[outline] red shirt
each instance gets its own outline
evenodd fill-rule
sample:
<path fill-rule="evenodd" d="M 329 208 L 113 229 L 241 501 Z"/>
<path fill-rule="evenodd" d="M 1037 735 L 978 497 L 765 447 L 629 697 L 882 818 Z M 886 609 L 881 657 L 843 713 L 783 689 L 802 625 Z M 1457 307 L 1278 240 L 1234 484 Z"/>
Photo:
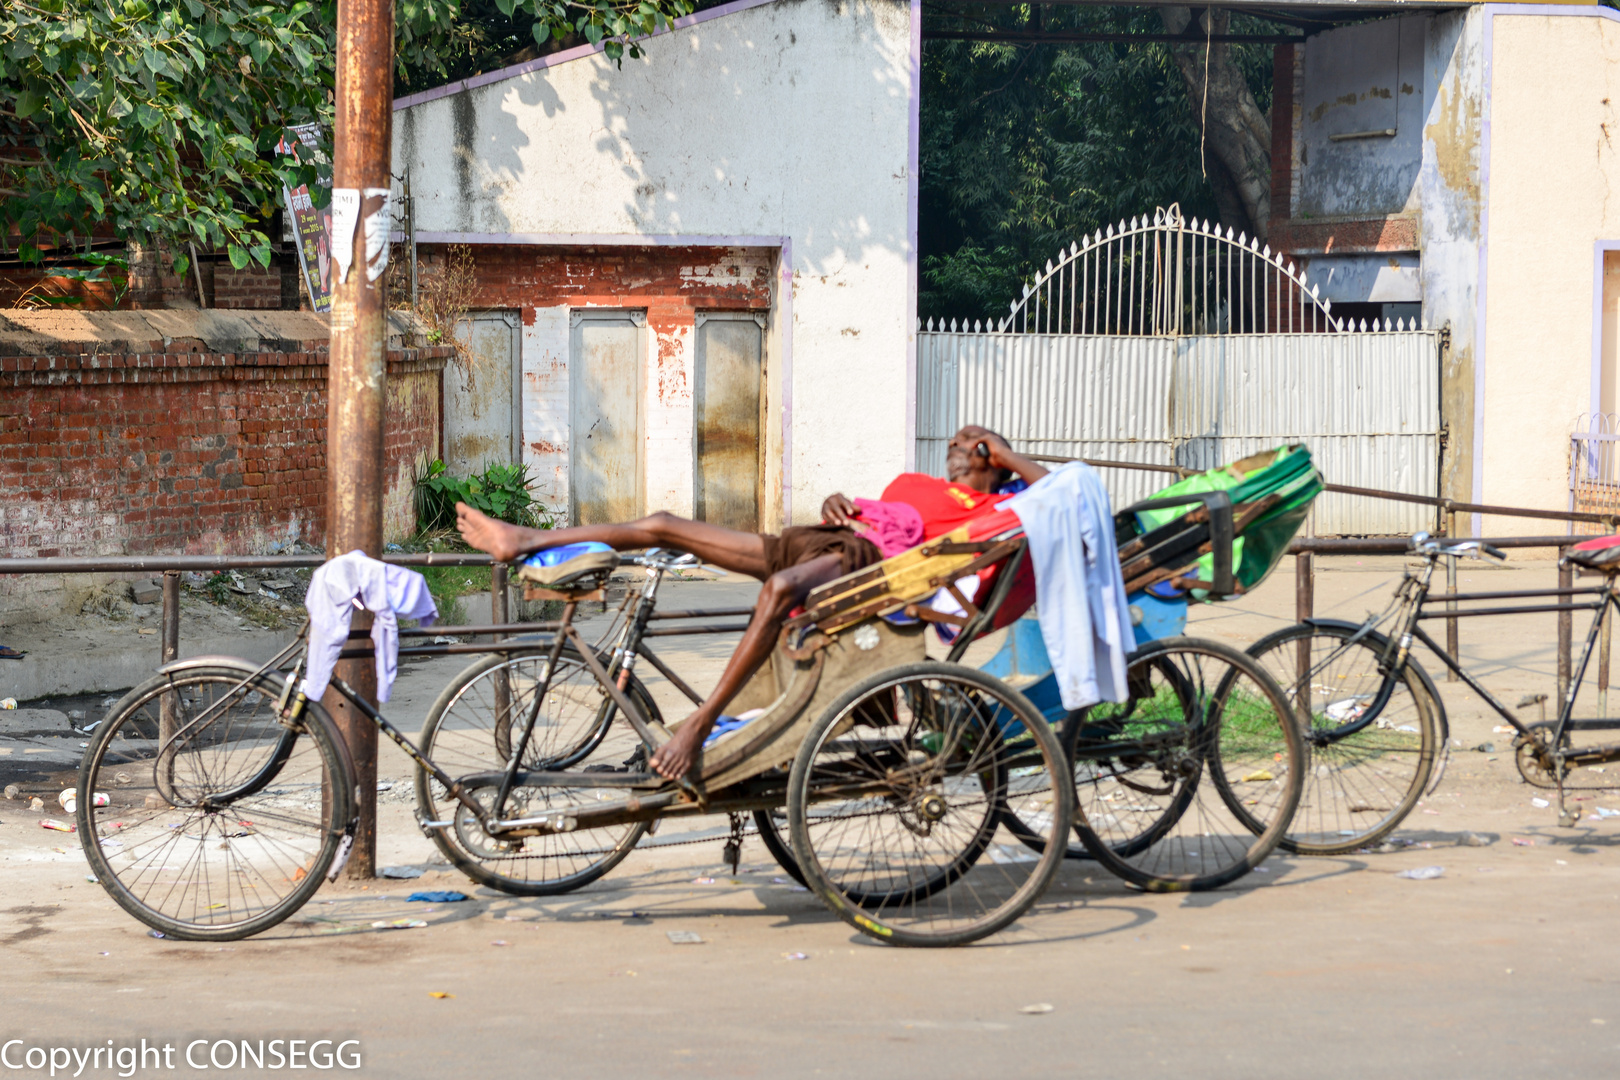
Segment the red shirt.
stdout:
<path fill-rule="evenodd" d="M 1011 494 L 998 495 L 980 492 L 961 484 L 917 473 L 899 475 L 883 492 L 880 501 L 905 503 L 916 509 L 922 520 L 925 540 L 930 540 L 950 532 L 969 521 L 992 511 L 1002 502 L 1010 498 Z"/>

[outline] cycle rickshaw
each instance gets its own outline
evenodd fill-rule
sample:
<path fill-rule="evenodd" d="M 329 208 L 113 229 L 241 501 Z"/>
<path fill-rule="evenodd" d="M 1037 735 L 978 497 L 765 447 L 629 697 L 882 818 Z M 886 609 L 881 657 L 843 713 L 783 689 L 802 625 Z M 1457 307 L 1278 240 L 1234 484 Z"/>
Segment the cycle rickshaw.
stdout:
<path fill-rule="evenodd" d="M 710 741 L 695 778 L 672 784 L 645 768 L 649 753 L 669 737 L 656 705 L 634 670 L 643 657 L 692 697 L 697 695 L 647 647 L 660 623 L 717 614 L 655 611 L 660 580 L 692 559 L 675 552 L 589 553 L 540 574 L 539 588 L 564 604 L 560 620 L 517 627 L 544 635 L 483 645 L 410 647 L 401 652 L 488 651 L 440 694 L 415 745 L 340 680 L 332 685 L 415 761 L 418 822 L 447 858 L 476 881 L 511 894 L 546 895 L 578 888 L 612 869 L 663 817 L 752 813 L 772 853 L 841 917 L 867 934 L 895 944 L 933 946 L 972 942 L 1009 926 L 1043 893 L 1065 856 L 1087 852 L 1145 888 L 1208 888 L 1231 880 L 1265 858 L 1282 834 L 1299 796 L 1306 749 L 1280 689 L 1237 650 L 1171 634 L 1133 653 L 1130 701 L 1062 716 L 1062 742 L 1032 699 L 995 674 L 955 662 L 985 632 L 1012 625 L 1034 597 L 1022 526 L 1004 511 L 817 590 L 786 627 L 776 652 L 729 708 L 749 722 Z M 304 659 L 301 639 L 265 665 L 212 656 L 173 663 L 113 706 L 87 750 L 79 781 L 78 831 L 98 880 L 129 913 L 175 938 L 243 938 L 283 921 L 340 869 L 356 828 L 351 762 L 326 710 L 296 691 Z M 1138 609 L 1153 585 L 1237 593 L 1233 539 L 1284 525 L 1296 508 L 1277 497 L 1203 490 L 1137 505 L 1118 516 L 1122 558 Z M 645 572 L 601 638 L 589 644 L 575 625 L 576 612 L 625 563 Z M 960 629 L 947 661 L 928 660 L 923 639 L 931 622 Z M 942 616 L 924 602 L 942 588 L 964 600 L 960 614 Z M 1162 611 L 1142 617 L 1139 638 L 1175 624 Z M 963 597 L 955 583 L 978 574 L 980 604 Z M 1026 667 L 1008 674 L 1040 698 L 1043 688 Z"/>

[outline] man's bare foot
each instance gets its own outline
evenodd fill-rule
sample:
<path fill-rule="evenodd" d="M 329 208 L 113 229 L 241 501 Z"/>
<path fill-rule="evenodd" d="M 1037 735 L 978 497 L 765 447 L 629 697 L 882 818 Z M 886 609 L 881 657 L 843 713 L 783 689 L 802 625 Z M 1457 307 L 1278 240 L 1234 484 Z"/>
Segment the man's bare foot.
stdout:
<path fill-rule="evenodd" d="M 516 558 L 521 552 L 517 542 L 520 534 L 518 527 L 497 520 L 459 501 L 456 505 L 458 530 L 463 538 L 470 546 L 487 553 L 497 560 L 505 562 Z"/>
<path fill-rule="evenodd" d="M 650 762 L 651 768 L 666 779 L 677 780 L 685 776 L 691 769 L 702 741 L 713 727 L 713 721 L 701 725 L 694 719 L 690 719 L 685 723 L 677 727 L 670 741 L 656 752 Z"/>

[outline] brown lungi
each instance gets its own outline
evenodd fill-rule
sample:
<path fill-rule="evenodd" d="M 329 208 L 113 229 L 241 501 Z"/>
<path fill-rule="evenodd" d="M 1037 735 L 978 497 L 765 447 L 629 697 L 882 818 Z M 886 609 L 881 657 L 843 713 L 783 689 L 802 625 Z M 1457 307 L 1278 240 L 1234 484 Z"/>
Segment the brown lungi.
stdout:
<path fill-rule="evenodd" d="M 881 561 L 882 555 L 876 545 L 846 526 L 824 525 L 787 527 L 780 535 L 762 534 L 767 576 L 827 554 L 837 554 L 840 558 L 840 576 L 849 574 Z"/>

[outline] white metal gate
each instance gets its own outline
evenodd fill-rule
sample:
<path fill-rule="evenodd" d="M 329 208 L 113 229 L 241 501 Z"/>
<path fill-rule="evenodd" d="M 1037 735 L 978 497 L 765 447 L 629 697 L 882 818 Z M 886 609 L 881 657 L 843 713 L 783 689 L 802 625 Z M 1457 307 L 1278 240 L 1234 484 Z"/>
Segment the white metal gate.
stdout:
<path fill-rule="evenodd" d="M 1437 494 L 1440 452 L 1439 333 L 1391 323 L 1352 326 L 1336 318 L 1291 264 L 1259 245 L 1206 223 L 1185 222 L 1174 207 L 1076 244 L 1040 276 L 997 327 L 928 324 L 918 335 L 917 468 L 942 474 L 945 443 L 961 423 L 980 423 L 1001 433 L 1026 452 L 1208 468 L 1287 442 L 1306 442 L 1327 479 L 1335 483 L 1428 495 Z M 1325 495 L 1316 504 L 1318 534 L 1395 534 L 1432 526 L 1433 509 L 1413 504 Z M 1162 473 L 1110 470 L 1105 473 L 1115 503 L 1141 498 L 1170 480 Z"/>

